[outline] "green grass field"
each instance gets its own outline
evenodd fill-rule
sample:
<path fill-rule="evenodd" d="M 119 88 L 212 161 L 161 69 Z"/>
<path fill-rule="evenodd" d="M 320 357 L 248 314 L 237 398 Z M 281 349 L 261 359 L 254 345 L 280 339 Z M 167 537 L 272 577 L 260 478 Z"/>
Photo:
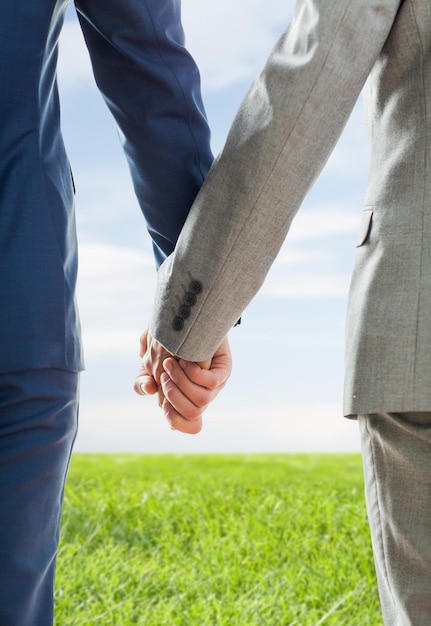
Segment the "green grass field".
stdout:
<path fill-rule="evenodd" d="M 77 455 L 73 457 L 66 491 L 62 534 L 57 567 L 56 607 L 56 626 L 117 625 L 186 626 L 317 626 L 321 624 L 337 626 L 382 626 L 380 615 L 364 501 L 360 458 L 356 455 L 278 455 Z"/>

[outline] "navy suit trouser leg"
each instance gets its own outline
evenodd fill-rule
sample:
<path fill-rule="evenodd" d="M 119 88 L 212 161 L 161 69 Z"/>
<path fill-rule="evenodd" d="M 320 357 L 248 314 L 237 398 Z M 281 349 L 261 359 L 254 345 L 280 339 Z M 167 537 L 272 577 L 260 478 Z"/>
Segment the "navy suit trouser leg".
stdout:
<path fill-rule="evenodd" d="M 0 626 L 48 626 L 53 623 L 53 598 L 55 567 L 65 480 L 77 427 L 79 374 L 59 369 L 42 369 L 0 374 Z"/>

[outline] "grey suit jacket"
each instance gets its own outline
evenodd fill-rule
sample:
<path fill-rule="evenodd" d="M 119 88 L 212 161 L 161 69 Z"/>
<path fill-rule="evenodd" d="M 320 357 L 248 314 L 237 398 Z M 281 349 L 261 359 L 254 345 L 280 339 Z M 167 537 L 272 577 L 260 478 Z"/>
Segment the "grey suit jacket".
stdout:
<path fill-rule="evenodd" d="M 348 307 L 345 397 L 344 414 L 431 410 L 431 0 L 298 0 L 292 23 L 276 45 L 264 69 L 247 94 L 234 121 L 224 149 L 214 165 L 190 213 L 175 251 L 160 268 L 151 332 L 170 352 L 191 360 L 203 360 L 210 357 L 260 287 L 305 196 L 327 160 L 366 82 L 364 93 L 371 144 L 371 169 Z"/>

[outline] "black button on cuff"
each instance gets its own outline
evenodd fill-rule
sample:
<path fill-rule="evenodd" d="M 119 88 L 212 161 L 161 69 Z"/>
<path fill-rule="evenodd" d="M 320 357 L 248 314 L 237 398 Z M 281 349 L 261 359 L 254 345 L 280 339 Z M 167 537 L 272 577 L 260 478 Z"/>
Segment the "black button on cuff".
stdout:
<path fill-rule="evenodd" d="M 180 306 L 178 313 L 179 313 L 179 317 L 183 319 L 187 319 L 190 315 L 191 314 L 191 310 L 190 307 L 184 304 Z"/>
<path fill-rule="evenodd" d="M 184 297 L 184 303 L 190 307 L 195 305 L 197 300 L 197 298 L 195 294 L 190 291 L 188 293 L 187 291 Z"/>
<path fill-rule="evenodd" d="M 197 295 L 201 293 L 203 289 L 202 283 L 200 281 L 196 280 L 192 280 L 189 286 L 189 290 L 194 294 Z"/>
<path fill-rule="evenodd" d="M 181 331 L 184 327 L 184 320 L 188 319 L 191 315 L 191 309 L 197 302 L 197 297 L 203 290 L 203 284 L 199 281 L 194 279 L 190 282 L 188 290 L 183 297 L 183 303 L 179 307 L 177 314 L 174 318 L 172 324 L 172 328 L 176 331 Z"/>
<path fill-rule="evenodd" d="M 172 328 L 176 331 L 180 331 L 183 329 L 184 325 L 184 320 L 180 316 L 176 316 L 173 321 L 172 324 Z"/>

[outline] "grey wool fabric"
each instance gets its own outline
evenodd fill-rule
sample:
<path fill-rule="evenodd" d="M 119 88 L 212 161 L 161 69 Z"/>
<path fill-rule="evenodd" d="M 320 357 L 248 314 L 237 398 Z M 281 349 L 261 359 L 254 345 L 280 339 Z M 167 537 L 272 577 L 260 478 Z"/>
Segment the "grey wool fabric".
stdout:
<path fill-rule="evenodd" d="M 273 49 L 261 74 L 257 77 L 242 102 L 221 155 L 217 158 L 184 226 L 175 251 L 160 268 L 150 332 L 172 353 L 196 362 L 210 358 L 262 284 L 284 240 L 295 215 L 331 153 L 363 89 L 371 151 L 371 165 L 348 306 L 346 348 L 345 415 L 383 412 L 428 411 L 431 405 L 431 175 L 430 152 L 431 126 L 431 4 L 429 0 L 298 0 L 292 22 Z"/>

